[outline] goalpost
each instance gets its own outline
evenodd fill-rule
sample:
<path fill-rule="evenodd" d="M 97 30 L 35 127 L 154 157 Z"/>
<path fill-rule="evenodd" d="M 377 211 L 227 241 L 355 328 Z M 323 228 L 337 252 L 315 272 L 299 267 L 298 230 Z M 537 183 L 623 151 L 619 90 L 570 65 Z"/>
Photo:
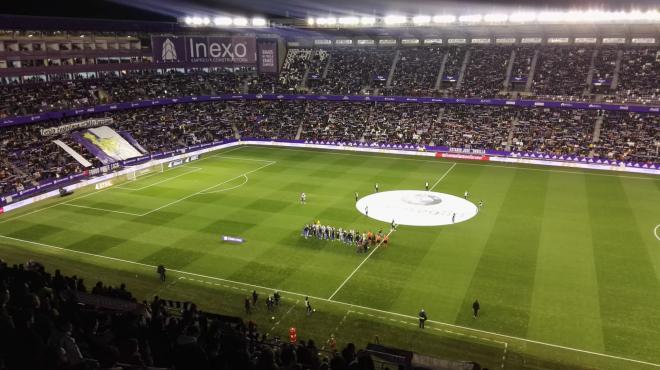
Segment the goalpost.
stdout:
<path fill-rule="evenodd" d="M 164 172 L 164 167 L 163 163 L 159 163 L 148 167 L 135 170 L 128 172 L 126 176 L 128 181 L 134 181 L 142 177 L 151 175 Z"/>

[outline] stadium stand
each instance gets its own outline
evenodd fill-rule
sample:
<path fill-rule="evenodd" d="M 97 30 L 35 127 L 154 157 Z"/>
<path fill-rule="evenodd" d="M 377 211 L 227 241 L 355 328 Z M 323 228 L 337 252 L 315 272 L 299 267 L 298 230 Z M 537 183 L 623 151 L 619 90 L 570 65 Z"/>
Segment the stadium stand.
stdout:
<path fill-rule="evenodd" d="M 563 155 L 573 155 L 647 163 L 658 163 L 657 144 L 660 140 L 660 122 L 657 115 L 543 108 L 525 109 L 509 107 L 470 105 L 438 105 L 402 103 L 297 101 L 261 101 L 257 100 L 184 104 L 113 112 L 89 117 L 112 117 L 114 130 L 127 132 L 150 153 L 166 152 L 194 145 L 239 137 L 260 139 L 309 140 L 448 146 L 457 148 L 506 150 Z M 56 138 L 66 142 L 88 160 L 98 165 L 98 160 L 82 146 L 72 141 L 67 133 L 53 136 L 41 136 L 41 129 L 83 119 L 77 117 L 22 126 L 13 126 L 0 131 L 3 161 L 0 176 L 3 194 L 34 186 L 41 180 L 58 178 L 84 170 L 79 163 L 51 141 Z M 596 124 L 602 118 L 602 127 Z"/>
<path fill-rule="evenodd" d="M 339 352 L 321 352 L 312 340 L 290 343 L 271 338 L 258 330 L 257 323 L 201 311 L 194 303 L 166 300 L 156 296 L 150 301 L 138 302 L 124 284 L 114 288 L 99 281 L 89 290 L 83 277 L 63 275 L 58 269 L 51 275 L 39 262 L 29 261 L 24 265 L 9 265 L 0 259 L 0 362 L 6 370 L 43 369 L 77 369 L 84 370 L 107 369 L 248 370 L 288 369 L 375 370 L 375 362 L 365 350 L 357 350 L 351 342 Z"/>

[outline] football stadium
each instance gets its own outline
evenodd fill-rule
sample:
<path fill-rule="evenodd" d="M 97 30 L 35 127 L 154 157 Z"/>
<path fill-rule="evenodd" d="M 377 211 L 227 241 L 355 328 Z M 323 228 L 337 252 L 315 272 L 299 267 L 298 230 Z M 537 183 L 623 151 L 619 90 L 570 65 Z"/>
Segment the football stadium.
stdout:
<path fill-rule="evenodd" d="M 53 4 L 37 11 L 31 2 L 7 7 L 0 16 L 0 369 L 351 370 L 417 369 L 440 370 L 515 369 L 605 370 L 660 369 L 660 10 L 657 3 L 615 4 L 610 9 L 571 3 L 559 9 L 544 3 L 510 6 L 486 3 L 331 1 L 323 5 L 308 1 L 188 1 L 182 0 Z"/>

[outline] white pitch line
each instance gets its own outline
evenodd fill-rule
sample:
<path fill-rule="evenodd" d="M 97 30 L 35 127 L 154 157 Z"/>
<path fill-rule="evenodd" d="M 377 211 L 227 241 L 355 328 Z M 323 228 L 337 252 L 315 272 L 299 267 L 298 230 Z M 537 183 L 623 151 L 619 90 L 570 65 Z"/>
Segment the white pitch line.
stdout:
<path fill-rule="evenodd" d="M 201 168 L 197 167 L 190 167 L 188 168 L 192 168 L 192 170 L 176 176 L 167 178 L 149 185 L 144 186 L 137 188 L 130 187 L 126 187 L 125 185 L 116 186 L 115 188 L 132 191 L 138 191 L 146 189 L 160 184 L 192 173 L 201 170 Z"/>
<path fill-rule="evenodd" d="M 444 163 L 435 159 L 410 158 L 395 154 L 389 155 L 381 153 L 365 154 L 338 152 L 332 149 L 313 148 L 307 149 L 302 149 L 254 144 L 248 144 L 248 147 L 253 147 L 306 152 L 321 151 L 327 154 L 371 158 L 394 159 L 412 161 L 418 161 L 430 163 Z M 629 179 L 657 181 L 657 178 L 649 177 L 642 177 L 608 174 L 600 173 L 585 169 L 585 172 L 555 170 L 551 169 L 523 167 L 524 164 L 498 165 L 475 163 L 461 162 L 461 165 L 479 166 L 484 167 L 531 171 L 546 172 L 566 174 L 572 174 L 587 175 L 622 178 Z M 529 166 L 538 166 L 540 165 L 525 164 Z M 597 170 L 600 171 L 608 171 L 606 170 Z"/>
<path fill-rule="evenodd" d="M 660 235 L 659 237 L 658 231 L 660 228 L 660 224 L 658 224 L 654 229 L 654 234 L 656 238 L 656 239 L 660 240 Z"/>
<path fill-rule="evenodd" d="M 153 213 L 170 206 L 181 202 L 194 196 L 201 194 L 210 190 L 226 183 L 234 180 L 241 177 L 260 170 L 266 167 L 273 165 L 278 162 L 271 162 L 258 168 L 254 170 L 249 171 L 230 179 L 220 183 L 214 185 L 179 199 L 171 202 L 140 215 L 141 216 L 146 216 Z"/>
<path fill-rule="evenodd" d="M 246 161 L 263 162 L 275 162 L 275 161 L 259 159 L 250 158 L 242 157 L 228 156 L 222 155 L 222 153 L 219 154 L 211 156 L 213 158 L 218 158 L 222 159 L 226 158 L 227 159 L 242 160 Z"/>
<path fill-rule="evenodd" d="M 343 287 L 352 277 L 360 268 L 383 243 L 383 242 L 394 230 L 395 229 L 391 229 L 389 233 L 386 236 L 369 254 L 353 271 L 341 284 L 332 294 L 328 299 L 328 301 L 332 301 L 332 299 Z"/>
<path fill-rule="evenodd" d="M 418 318 L 414 316 L 393 312 L 378 309 L 314 296 L 290 291 L 237 281 L 179 270 L 169 269 L 169 271 L 181 274 L 214 280 L 232 284 L 272 291 L 278 291 L 288 294 L 342 305 L 383 314 L 417 320 Z M 608 358 L 660 368 L 659 364 L 617 356 L 584 350 L 518 337 L 457 325 L 438 321 L 428 320 L 429 323 L 433 323 L 462 330 L 514 340 L 527 343 L 531 343 L 550 347 Z M 137 265 L 151 269 L 157 266 L 117 258 L 49 245 L 44 243 L 37 242 L 0 235 L 0 238 L 2 238 L 72 253 L 127 263 Z M 185 278 L 184 279 L 196 281 L 195 279 Z"/>
<path fill-rule="evenodd" d="M 244 177 L 245 181 L 244 181 L 240 184 L 229 188 L 213 191 L 203 192 L 199 194 L 212 194 L 219 193 L 227 191 L 233 190 L 242 186 L 248 182 L 249 180 L 246 174 L 241 177 Z"/>
<path fill-rule="evenodd" d="M 73 199 L 69 198 L 46 207 L 39 208 L 35 210 L 6 219 L 0 221 L 0 225 L 1 224 L 30 215 L 36 213 L 64 204 L 96 194 L 113 189 L 114 187 L 109 187 L 78 196 L 74 195 Z M 222 151 L 221 153 L 210 156 L 206 156 L 196 161 L 196 162 L 200 162 L 210 158 L 215 157 L 221 156 L 226 153 L 249 147 L 244 145 L 240 145 L 230 149 Z"/>
<path fill-rule="evenodd" d="M 80 205 L 68 203 L 62 203 L 61 205 L 80 208 L 97 210 L 102 211 L 115 213 L 129 215 L 140 217 L 142 215 L 138 214 L 129 212 L 114 210 L 107 209 Z"/>
<path fill-rule="evenodd" d="M 453 165 L 437 180 L 429 190 L 430 191 L 431 191 L 442 181 L 457 164 L 458 163 L 453 163 Z"/>

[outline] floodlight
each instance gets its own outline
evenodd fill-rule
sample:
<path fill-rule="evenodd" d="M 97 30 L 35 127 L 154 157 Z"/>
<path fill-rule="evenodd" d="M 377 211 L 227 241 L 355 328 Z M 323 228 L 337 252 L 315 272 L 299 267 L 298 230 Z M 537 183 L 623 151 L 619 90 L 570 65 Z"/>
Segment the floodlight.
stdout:
<path fill-rule="evenodd" d="M 427 15 L 419 15 L 412 18 L 412 20 L 413 24 L 418 25 L 422 25 L 430 23 L 431 19 L 431 17 Z"/>
<path fill-rule="evenodd" d="M 192 17 L 188 16 L 184 18 L 184 23 L 187 25 L 192 25 L 193 23 Z"/>
<path fill-rule="evenodd" d="M 509 22 L 514 23 L 524 23 L 533 22 L 537 19 L 537 15 L 535 13 L 531 12 L 518 12 L 516 13 L 512 13 L 509 17 Z"/>
<path fill-rule="evenodd" d="M 258 17 L 254 17 L 251 22 L 252 26 L 257 27 L 262 27 L 266 26 L 267 22 L 266 19 Z"/>
<path fill-rule="evenodd" d="M 375 24 L 376 22 L 376 18 L 374 17 L 361 17 L 360 20 L 360 25 L 365 26 L 370 26 Z"/>
<path fill-rule="evenodd" d="M 384 18 L 384 23 L 387 25 L 397 25 L 402 24 L 406 22 L 406 18 L 405 16 L 395 15 L 389 15 Z"/>
<path fill-rule="evenodd" d="M 353 16 L 349 17 L 341 17 L 338 19 L 338 23 L 341 25 L 351 26 L 359 24 L 360 20 L 358 17 L 354 17 Z"/>
<path fill-rule="evenodd" d="M 244 17 L 235 17 L 233 20 L 233 25 L 235 26 L 244 27 L 248 25 L 248 19 Z"/>
<path fill-rule="evenodd" d="M 315 25 L 315 19 L 311 17 L 310 16 L 307 20 L 307 25 L 311 26 Z"/>
<path fill-rule="evenodd" d="M 456 20 L 456 16 L 452 15 L 437 15 L 433 17 L 433 22 L 436 23 L 444 23 L 442 24 L 454 23 Z"/>
<path fill-rule="evenodd" d="M 483 20 L 483 16 L 479 14 L 474 14 L 476 15 L 467 15 L 459 16 L 459 22 L 464 23 L 478 23 L 482 21 Z"/>
<path fill-rule="evenodd" d="M 559 12 L 542 12 L 537 15 L 537 20 L 542 23 L 556 23 L 561 22 L 565 20 L 565 13 Z"/>
<path fill-rule="evenodd" d="M 232 20 L 230 19 L 232 18 L 219 16 L 214 18 L 213 23 L 217 26 L 229 26 L 232 24 Z"/>
<path fill-rule="evenodd" d="M 212 22 L 211 21 L 209 17 L 204 17 L 202 20 L 202 24 L 204 25 L 208 25 Z"/>
<path fill-rule="evenodd" d="M 509 17 L 505 14 L 488 14 L 483 17 L 483 18 L 485 22 L 492 23 L 506 23 Z"/>
<path fill-rule="evenodd" d="M 201 25 L 203 22 L 202 18 L 197 16 L 196 16 L 191 19 L 193 25 Z"/>

